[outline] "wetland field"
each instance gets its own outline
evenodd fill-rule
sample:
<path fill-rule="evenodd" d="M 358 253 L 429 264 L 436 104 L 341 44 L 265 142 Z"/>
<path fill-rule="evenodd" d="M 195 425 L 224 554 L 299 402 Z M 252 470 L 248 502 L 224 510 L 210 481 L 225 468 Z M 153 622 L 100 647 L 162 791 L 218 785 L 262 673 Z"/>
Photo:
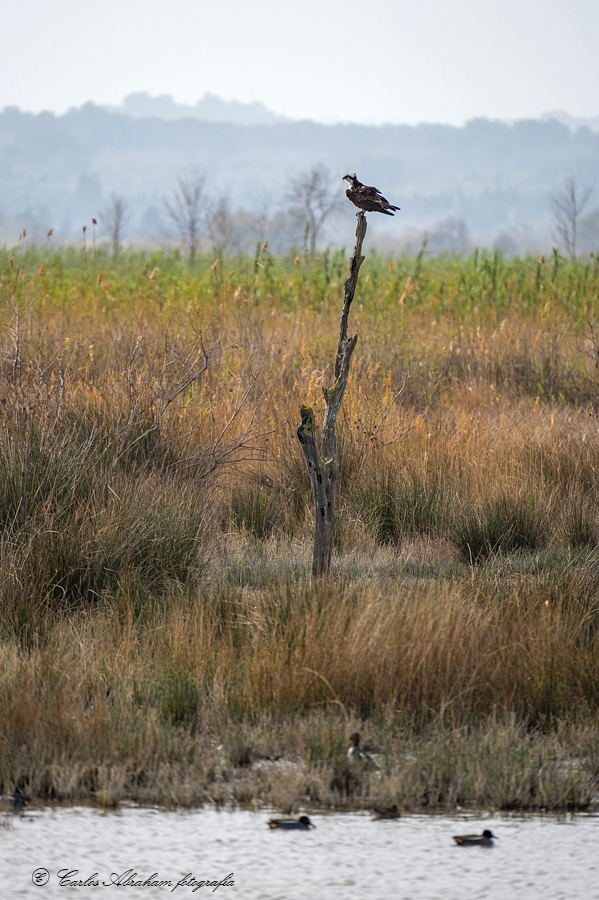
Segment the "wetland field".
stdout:
<path fill-rule="evenodd" d="M 177 253 L 125 250 L 115 263 L 103 250 L 0 249 L 0 794 L 21 793 L 35 803 L 118 805 L 125 801 L 187 807 L 206 804 L 282 810 L 356 810 L 395 803 L 402 810 L 582 810 L 599 804 L 599 266 L 596 257 L 503 259 L 499 253 L 477 253 L 465 259 L 376 255 L 367 241 L 348 331 L 359 335 L 338 427 L 340 446 L 335 553 L 330 578 L 311 581 L 313 512 L 307 473 L 297 436 L 300 403 L 312 405 L 322 425 L 322 386 L 331 383 L 349 254 L 339 251 L 274 258 L 264 245 L 253 257 L 222 259 L 201 255 L 192 270 Z M 361 765 L 349 766 L 346 748 L 356 730 L 371 752 Z"/>

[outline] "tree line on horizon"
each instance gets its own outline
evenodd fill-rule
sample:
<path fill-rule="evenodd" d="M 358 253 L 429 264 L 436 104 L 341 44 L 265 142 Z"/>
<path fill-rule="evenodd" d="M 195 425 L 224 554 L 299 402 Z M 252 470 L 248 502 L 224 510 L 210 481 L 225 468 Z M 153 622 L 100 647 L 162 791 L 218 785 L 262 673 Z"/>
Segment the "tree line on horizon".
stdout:
<path fill-rule="evenodd" d="M 222 243 L 222 228 L 225 223 L 234 252 L 251 252 L 266 221 L 272 247 L 280 253 L 302 244 L 307 217 L 299 221 L 289 200 L 292 181 L 316 165 L 334 174 L 335 188 L 343 205 L 341 176 L 349 170 L 401 201 L 402 213 L 393 226 L 372 220 L 370 240 L 384 250 L 418 247 L 427 232 L 429 252 L 467 253 L 475 246 L 496 247 L 507 255 L 547 252 L 555 241 L 555 197 L 569 176 L 577 180 L 580 196 L 599 183 L 599 135 L 584 127 L 574 132 L 556 121 L 532 121 L 509 124 L 478 119 L 461 128 L 438 125 L 369 127 L 356 125 L 326 126 L 310 122 L 285 122 L 249 126 L 189 119 L 171 121 L 131 117 L 89 105 L 59 117 L 47 112 L 36 115 L 9 108 L 0 113 L 0 241 L 9 244 L 25 227 L 30 240 L 42 243 L 50 227 L 56 240 L 77 240 L 83 225 L 114 208 L 115 199 L 122 202 L 121 229 L 124 240 L 172 243 L 175 237 L 164 200 L 172 198 L 181 178 L 204 177 L 204 190 L 205 246 Z M 599 231 L 599 215 L 594 194 L 578 214 L 577 242 L 581 252 L 595 248 Z M 330 216 L 320 231 L 321 243 L 343 243 L 347 228 L 343 219 Z"/>

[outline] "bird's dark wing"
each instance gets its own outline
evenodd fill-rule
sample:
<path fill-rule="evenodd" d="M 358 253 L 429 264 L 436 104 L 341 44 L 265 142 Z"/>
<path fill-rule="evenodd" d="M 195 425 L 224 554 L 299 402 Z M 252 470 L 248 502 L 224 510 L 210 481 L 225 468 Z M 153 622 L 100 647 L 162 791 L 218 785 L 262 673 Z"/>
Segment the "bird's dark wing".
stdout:
<path fill-rule="evenodd" d="M 358 186 L 352 184 L 352 187 L 346 190 L 346 195 L 355 206 L 365 211 L 375 211 L 387 215 L 393 216 L 394 212 L 400 208 L 390 204 L 377 189 L 371 186 L 366 186 L 361 184 Z"/>
<path fill-rule="evenodd" d="M 362 185 L 360 189 L 369 195 L 374 197 L 381 196 L 381 192 L 377 188 L 373 186 Z"/>

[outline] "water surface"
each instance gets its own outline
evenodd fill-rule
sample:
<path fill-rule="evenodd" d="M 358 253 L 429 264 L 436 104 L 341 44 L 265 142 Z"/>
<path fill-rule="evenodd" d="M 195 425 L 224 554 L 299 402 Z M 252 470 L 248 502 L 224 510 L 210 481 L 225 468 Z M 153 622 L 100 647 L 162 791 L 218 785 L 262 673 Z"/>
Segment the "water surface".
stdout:
<path fill-rule="evenodd" d="M 205 809 L 189 813 L 132 807 L 109 813 L 87 808 L 38 809 L 5 818 L 0 831 L 0 897 L 45 900 L 61 897 L 149 898 L 218 896 L 248 900 L 366 900 L 457 898 L 571 900 L 599 900 L 599 815 L 561 817 L 406 816 L 397 821 L 372 822 L 366 814 L 311 815 L 317 829 L 306 832 L 271 831 L 266 827 L 267 813 Z M 499 837 L 494 848 L 459 848 L 452 840 L 452 834 L 479 832 L 488 827 Z M 170 885 L 157 886 L 116 886 L 117 875 L 143 882 L 151 876 Z M 88 880 L 87 886 L 69 887 L 58 884 L 57 871 L 77 871 L 68 880 Z M 33 885 L 32 872 L 47 868 L 50 880 L 43 886 Z M 228 875 L 235 885 L 193 887 L 201 880 L 226 881 Z M 174 887 L 188 873 L 196 883 Z"/>

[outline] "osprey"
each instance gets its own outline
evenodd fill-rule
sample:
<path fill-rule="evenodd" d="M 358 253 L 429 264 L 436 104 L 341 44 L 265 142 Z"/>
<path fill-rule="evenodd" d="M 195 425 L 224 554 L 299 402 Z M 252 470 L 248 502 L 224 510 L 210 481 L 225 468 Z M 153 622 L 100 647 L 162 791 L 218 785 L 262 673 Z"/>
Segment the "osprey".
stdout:
<path fill-rule="evenodd" d="M 342 180 L 347 180 L 351 186 L 346 190 L 346 195 L 351 202 L 360 209 L 367 211 L 376 211 L 388 215 L 393 216 L 395 211 L 401 210 L 399 207 L 391 205 L 382 195 L 380 191 L 374 187 L 362 184 L 357 178 L 355 173 L 345 175 Z"/>

